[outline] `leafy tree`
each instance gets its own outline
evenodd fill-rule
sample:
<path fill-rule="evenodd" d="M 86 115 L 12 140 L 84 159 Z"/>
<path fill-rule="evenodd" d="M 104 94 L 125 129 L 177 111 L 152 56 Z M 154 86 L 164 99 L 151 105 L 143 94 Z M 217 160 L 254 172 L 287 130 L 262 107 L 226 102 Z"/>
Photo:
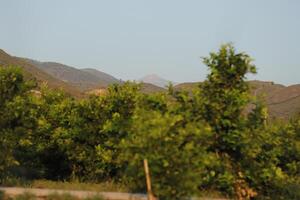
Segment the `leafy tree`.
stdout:
<path fill-rule="evenodd" d="M 63 91 L 57 90 L 50 90 L 45 87 L 41 89 L 41 97 L 37 99 L 37 104 L 39 107 L 38 125 L 35 133 L 34 146 L 36 153 L 35 157 L 39 158 L 39 162 L 35 162 L 41 166 L 45 178 L 52 179 L 66 179 L 70 177 L 72 169 L 70 161 L 67 154 L 66 148 L 70 142 L 73 132 L 73 122 L 77 120 L 78 116 L 76 112 L 76 101 L 72 98 L 66 95 Z"/>
<path fill-rule="evenodd" d="M 242 139 L 243 142 L 242 157 L 239 162 L 243 169 L 244 175 L 249 185 L 258 192 L 257 199 L 299 199 L 299 176 L 297 173 L 297 152 L 295 144 L 300 141 L 295 137 L 295 133 L 291 128 L 291 124 L 272 123 L 272 125 L 262 126 L 259 128 L 245 130 L 248 131 L 247 138 Z"/>
<path fill-rule="evenodd" d="M 243 142 L 240 140 L 245 137 L 247 133 L 245 130 L 245 118 L 243 114 L 245 107 L 249 102 L 249 87 L 246 81 L 246 75 L 249 73 L 256 73 L 256 67 L 252 64 L 252 60 L 246 53 L 237 53 L 231 44 L 221 45 L 220 50 L 216 53 L 210 53 L 209 57 L 204 58 L 204 62 L 210 70 L 207 80 L 201 85 L 202 115 L 205 120 L 210 124 L 213 130 L 215 140 L 211 150 L 215 151 L 224 164 L 224 168 L 218 170 L 215 181 L 219 185 L 225 185 L 226 191 L 230 193 L 234 192 L 239 195 L 240 181 L 245 182 L 242 171 L 238 163 L 242 157 L 241 152 Z"/>
<path fill-rule="evenodd" d="M 20 68 L 14 67 L 0 67 L 0 152 L 1 150 L 0 159 L 0 175 L 7 167 L 18 164 L 13 155 L 13 150 L 16 145 L 20 143 L 26 143 L 26 141 L 20 140 L 24 134 L 31 134 L 33 128 L 35 124 L 34 115 L 34 111 L 30 102 L 30 98 L 27 96 L 34 84 L 25 81 Z"/>
<path fill-rule="evenodd" d="M 133 122 L 130 133 L 127 138 L 122 141 L 122 159 L 126 160 L 128 164 L 125 177 L 134 189 L 145 191 L 145 177 L 143 169 L 143 159 L 148 159 L 150 167 L 154 193 L 161 199 L 184 199 L 197 193 L 199 184 L 207 172 L 205 167 L 214 161 L 214 154 L 206 152 L 208 146 L 210 134 L 210 128 L 207 124 L 196 122 L 191 120 L 190 113 L 185 110 L 191 97 L 184 93 L 177 93 L 171 98 L 163 94 L 159 94 L 148 96 L 144 96 L 139 105 L 135 111 L 133 118 Z"/>
<path fill-rule="evenodd" d="M 204 118 L 213 128 L 215 133 L 216 141 L 215 147 L 217 151 L 227 153 L 233 157 L 239 159 L 239 139 L 242 133 L 239 129 L 243 126 L 243 117 L 242 113 L 245 107 L 249 102 L 249 87 L 246 81 L 246 75 L 249 73 L 256 73 L 255 65 L 251 64 L 252 59 L 246 53 L 236 53 L 234 48 L 231 44 L 227 44 L 220 47 L 219 53 L 211 53 L 210 57 L 204 58 L 204 62 L 211 71 L 206 80 L 201 86 L 202 92 L 201 94 L 203 102 L 203 110 L 202 114 Z"/>
<path fill-rule="evenodd" d="M 127 137 L 129 128 L 132 120 L 131 117 L 135 108 L 138 95 L 139 86 L 129 82 L 122 85 L 112 85 L 104 96 L 92 96 L 88 99 L 78 102 L 71 108 L 67 118 L 67 125 L 65 130 L 61 128 L 60 129 L 55 136 L 60 142 L 60 149 L 64 149 L 71 164 L 73 177 L 79 178 L 83 180 L 94 180 L 113 179 L 118 180 L 119 173 L 123 166 L 119 161 L 118 157 L 120 153 L 119 143 L 122 139 Z"/>

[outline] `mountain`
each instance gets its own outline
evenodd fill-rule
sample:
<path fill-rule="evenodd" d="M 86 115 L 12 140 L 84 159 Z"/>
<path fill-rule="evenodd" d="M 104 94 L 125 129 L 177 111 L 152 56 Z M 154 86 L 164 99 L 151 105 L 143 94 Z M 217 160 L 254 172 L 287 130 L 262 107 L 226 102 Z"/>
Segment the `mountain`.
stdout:
<path fill-rule="evenodd" d="M 167 80 L 166 80 L 155 74 L 151 74 L 149 75 L 148 75 L 144 77 L 139 80 L 140 82 L 149 83 L 157 86 L 162 88 L 166 88 L 169 84 L 170 83 L 172 82 Z"/>
<path fill-rule="evenodd" d="M 78 97 L 83 97 L 89 94 L 105 94 L 105 89 L 109 85 L 115 83 L 122 83 L 122 81 L 117 79 L 110 75 L 95 69 L 79 69 L 59 63 L 55 62 L 42 62 L 26 58 L 15 57 L 11 56 L 2 50 L 0 50 L 0 67 L 13 66 L 18 66 L 23 68 L 26 79 L 36 79 L 39 85 L 47 83 L 48 87 L 54 89 L 62 89 L 66 92 L 73 96 Z M 145 93 L 163 92 L 166 91 L 165 89 L 150 83 L 142 83 L 141 91 Z"/>
<path fill-rule="evenodd" d="M 202 84 L 200 83 L 202 82 L 186 82 L 184 83 L 180 83 L 174 86 L 174 89 L 179 91 L 181 90 L 191 92 L 195 89 L 197 89 L 198 85 Z"/>
<path fill-rule="evenodd" d="M 268 109 L 270 118 L 288 119 L 300 113 L 300 84 L 288 86 L 286 86 L 272 82 L 260 81 L 249 81 L 252 96 L 253 95 L 264 101 Z M 175 86 L 175 90 L 184 90 L 190 92 L 194 89 L 196 89 L 200 82 L 189 83 L 182 83 Z"/>
<path fill-rule="evenodd" d="M 18 66 L 22 68 L 26 79 L 33 79 L 37 80 L 38 84 L 41 85 L 41 84 L 46 83 L 47 84 L 49 88 L 57 89 L 59 88 L 65 91 L 71 95 L 77 97 L 82 97 L 83 95 L 79 90 L 64 82 L 58 79 L 57 79 L 40 69 L 23 59 L 22 58 L 14 57 L 8 54 L 4 51 L 0 49 L 0 65 L 1 67 L 14 66 Z"/>
<path fill-rule="evenodd" d="M 141 87 L 140 91 L 145 94 L 150 94 L 162 92 L 166 92 L 167 90 L 163 88 L 157 86 L 149 83 L 141 83 Z M 107 88 L 101 88 L 99 89 L 94 89 L 86 92 L 87 95 L 103 95 L 107 94 Z"/>
<path fill-rule="evenodd" d="M 256 96 L 260 96 L 265 101 L 268 108 L 269 112 L 271 118 L 278 118 L 287 119 L 292 117 L 300 113 L 300 86 L 298 83 L 297 85 L 285 86 L 271 82 L 251 81 L 250 83 L 252 87 L 252 93 Z"/>
<path fill-rule="evenodd" d="M 83 92 L 91 90 L 100 88 L 104 88 L 111 84 L 116 83 L 120 83 L 120 81 L 112 76 L 94 69 L 80 69 L 59 63 L 53 62 L 41 62 L 29 59 L 24 59 L 29 62 L 36 67 L 54 77 L 69 84 Z"/>
<path fill-rule="evenodd" d="M 105 94 L 105 89 L 109 84 L 116 83 L 122 83 L 121 81 L 108 74 L 99 71 L 94 69 L 82 69 L 82 70 L 62 64 L 53 62 L 41 62 L 24 58 L 13 57 L 2 50 L 0 50 L 0 67 L 14 66 L 18 66 L 22 68 L 26 79 L 35 79 L 39 85 L 46 83 L 50 89 L 61 89 L 75 97 L 83 97 L 87 94 Z M 249 81 L 252 95 L 258 97 L 264 101 L 269 111 L 270 118 L 275 118 L 288 119 L 300 113 L 300 84 L 296 85 L 286 86 L 271 82 L 261 81 Z M 141 90 L 145 93 L 162 92 L 167 90 L 163 87 L 169 83 L 169 82 L 156 75 L 149 75 L 140 80 L 143 81 Z M 182 83 L 174 86 L 174 90 L 183 90 L 191 92 L 192 90 L 197 88 L 200 82 L 191 82 L 189 83 Z"/>
<path fill-rule="evenodd" d="M 150 83 L 146 83 L 144 82 L 142 83 L 141 84 L 141 92 L 148 94 L 159 92 L 164 92 L 168 91 L 166 89 L 155 85 Z"/>
<path fill-rule="evenodd" d="M 81 69 L 81 71 L 87 72 L 94 76 L 95 76 L 105 84 L 108 85 L 116 83 L 121 83 L 122 81 L 108 74 L 98 70 L 91 68 L 84 68 L 86 69 Z"/>

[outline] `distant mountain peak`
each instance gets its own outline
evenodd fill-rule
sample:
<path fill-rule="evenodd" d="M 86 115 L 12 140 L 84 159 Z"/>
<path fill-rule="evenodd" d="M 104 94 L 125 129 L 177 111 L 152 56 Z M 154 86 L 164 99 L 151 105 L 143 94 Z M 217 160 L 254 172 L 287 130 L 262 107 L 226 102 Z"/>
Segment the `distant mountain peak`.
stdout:
<path fill-rule="evenodd" d="M 172 83 L 174 84 L 173 82 L 165 79 L 154 73 L 152 74 L 150 74 L 145 76 L 138 81 L 140 81 L 145 83 L 149 83 L 160 87 L 165 88 L 170 84 L 168 83 Z"/>
<path fill-rule="evenodd" d="M 154 74 L 149 74 L 144 77 L 149 77 L 152 78 L 150 77 L 157 78 L 161 78 L 158 74 L 152 73 Z"/>
<path fill-rule="evenodd" d="M 0 49 L 0 54 L 2 54 L 6 56 L 11 56 L 7 53 L 2 49 Z"/>

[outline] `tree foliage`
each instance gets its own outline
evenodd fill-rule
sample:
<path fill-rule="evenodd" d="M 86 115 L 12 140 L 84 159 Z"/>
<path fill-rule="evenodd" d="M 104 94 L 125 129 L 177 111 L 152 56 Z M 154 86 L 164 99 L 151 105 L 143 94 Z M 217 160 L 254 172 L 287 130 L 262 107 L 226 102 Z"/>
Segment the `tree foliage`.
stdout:
<path fill-rule="evenodd" d="M 257 72 L 251 58 L 246 53 L 237 53 L 231 44 L 222 45 L 218 52 L 211 54 L 203 60 L 210 70 L 206 80 L 192 93 L 177 91 L 170 85 L 168 93 L 142 94 L 139 84 L 129 82 L 110 86 L 105 95 L 94 96 L 84 99 L 75 99 L 61 91 L 43 88 L 34 88 L 34 84 L 24 80 L 21 69 L 13 67 L 0 69 L 0 179 L 9 173 L 19 177 L 61 180 L 98 181 L 110 180 L 126 184 L 134 191 L 145 192 L 145 177 L 143 169 L 143 159 L 148 159 L 155 195 L 161 199 L 182 199 L 198 195 L 203 190 L 216 190 L 238 199 L 300 199 L 300 117 L 285 123 L 270 121 L 267 117 L 267 111 L 262 101 L 252 102 L 246 78 L 247 74 Z M 253 106 L 249 109 L 251 102 Z"/>
<path fill-rule="evenodd" d="M 203 122 L 194 121 L 187 111 L 183 108 L 187 102 L 178 102 L 177 99 L 171 99 L 166 95 L 156 95 L 158 96 L 145 97 L 144 101 L 139 105 L 134 114 L 133 119 L 134 123 L 132 124 L 129 136 L 122 143 L 122 157 L 128 164 L 125 178 L 130 181 L 135 189 L 141 189 L 145 190 L 143 166 L 142 159 L 148 159 L 150 165 L 153 184 L 154 192 L 161 199 L 181 199 L 195 193 L 198 189 L 199 184 L 207 172 L 206 168 L 214 159 L 214 154 L 208 153 L 207 151 L 209 140 L 207 140 L 211 135 L 210 127 Z M 191 98 L 182 93 L 180 96 L 187 101 Z M 144 106 L 145 101 L 153 105 Z"/>
<path fill-rule="evenodd" d="M 18 161 L 14 159 L 13 152 L 13 148 L 19 144 L 25 143 L 27 142 L 22 140 L 22 137 L 27 134 L 31 134 L 32 130 L 35 125 L 35 114 L 34 105 L 31 104 L 30 99 L 27 95 L 30 91 L 32 85 L 28 82 L 25 82 L 20 68 L 9 67 L 7 68 L 0 68 L 0 153 L 0 177 L 4 172 L 5 168 L 11 165 L 17 165 Z"/>

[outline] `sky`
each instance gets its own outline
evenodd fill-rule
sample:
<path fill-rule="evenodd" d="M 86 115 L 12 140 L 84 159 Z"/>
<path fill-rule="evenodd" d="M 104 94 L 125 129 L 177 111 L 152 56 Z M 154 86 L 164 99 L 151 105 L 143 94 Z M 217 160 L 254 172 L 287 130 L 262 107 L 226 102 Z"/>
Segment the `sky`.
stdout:
<path fill-rule="evenodd" d="M 208 72 L 207 68 L 202 62 L 202 57 L 208 56 L 209 52 L 217 51 L 221 44 L 232 42 L 238 51 L 246 52 L 253 58 L 258 70 L 258 74 L 248 78 L 275 82 L 287 85 L 300 83 L 300 0 L 294 0 L 135 0 L 0 0 L 0 48 L 12 55 L 30 58 L 41 61 L 55 61 L 79 68 L 95 68 L 124 80 L 138 79 L 146 75 L 155 73 L 166 79 L 177 82 L 191 82 L 204 80 Z"/>

